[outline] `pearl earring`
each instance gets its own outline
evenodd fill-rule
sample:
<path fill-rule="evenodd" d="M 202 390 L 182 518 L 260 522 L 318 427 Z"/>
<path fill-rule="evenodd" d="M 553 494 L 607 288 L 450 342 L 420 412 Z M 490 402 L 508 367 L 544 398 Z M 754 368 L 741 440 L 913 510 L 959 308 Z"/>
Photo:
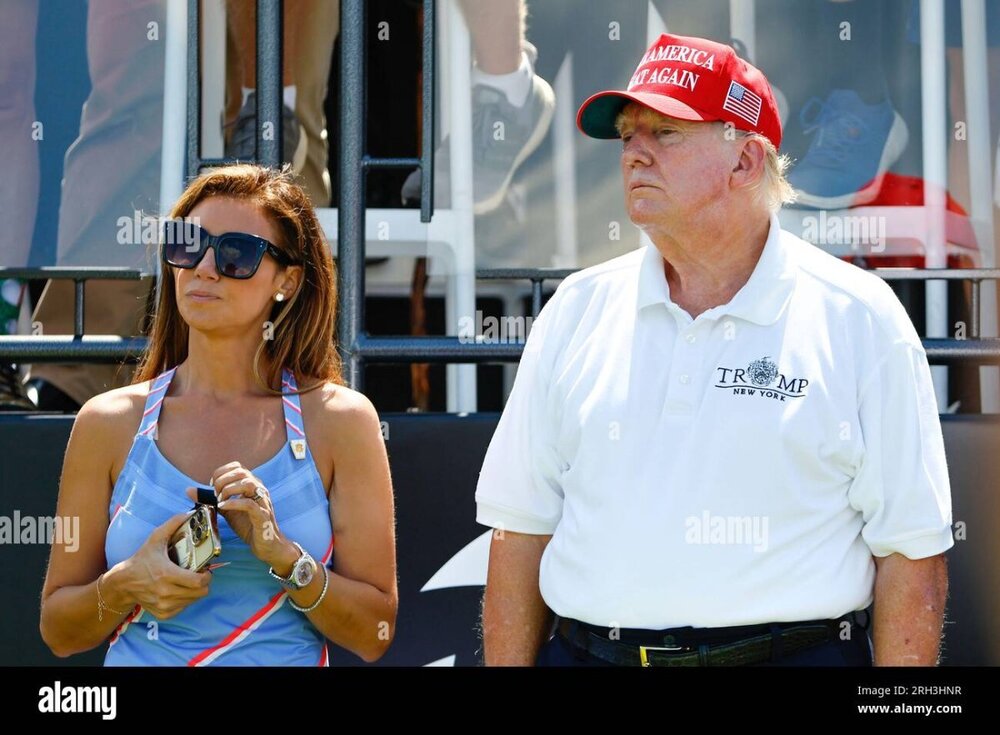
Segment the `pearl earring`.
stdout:
<path fill-rule="evenodd" d="M 274 299 L 279 302 L 283 301 L 285 297 L 284 293 L 280 292 L 279 292 L 275 294 Z"/>

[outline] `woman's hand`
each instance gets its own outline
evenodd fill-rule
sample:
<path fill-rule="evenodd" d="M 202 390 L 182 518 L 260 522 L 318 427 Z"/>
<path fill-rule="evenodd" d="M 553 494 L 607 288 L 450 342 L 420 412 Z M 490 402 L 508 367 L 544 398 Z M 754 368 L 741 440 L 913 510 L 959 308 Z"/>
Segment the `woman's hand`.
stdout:
<path fill-rule="evenodd" d="M 234 461 L 220 467 L 213 474 L 212 484 L 219 499 L 218 510 L 233 530 L 250 548 L 255 557 L 277 570 L 298 558 L 299 552 L 279 531 L 269 493 L 264 484 L 239 462 Z M 197 499 L 197 491 L 190 487 L 187 492 L 192 501 Z"/>
<path fill-rule="evenodd" d="M 212 575 L 209 571 L 195 572 L 180 567 L 169 558 L 167 552 L 169 541 L 174 533 L 188 518 L 191 513 L 182 513 L 173 516 L 155 529 L 140 548 L 128 559 L 122 562 L 126 573 L 122 576 L 120 589 L 122 596 L 135 602 L 157 618 L 164 619 L 175 616 L 190 604 L 208 595 Z"/>

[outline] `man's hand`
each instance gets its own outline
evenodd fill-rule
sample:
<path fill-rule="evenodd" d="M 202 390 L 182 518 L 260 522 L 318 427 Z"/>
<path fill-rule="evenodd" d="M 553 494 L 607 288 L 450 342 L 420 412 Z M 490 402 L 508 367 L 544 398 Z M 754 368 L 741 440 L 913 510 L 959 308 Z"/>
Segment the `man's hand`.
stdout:
<path fill-rule="evenodd" d="M 937 666 L 948 587 L 947 565 L 944 553 L 915 561 L 897 553 L 884 557 L 875 557 L 876 575 L 874 598 L 874 665 L 879 666 Z"/>

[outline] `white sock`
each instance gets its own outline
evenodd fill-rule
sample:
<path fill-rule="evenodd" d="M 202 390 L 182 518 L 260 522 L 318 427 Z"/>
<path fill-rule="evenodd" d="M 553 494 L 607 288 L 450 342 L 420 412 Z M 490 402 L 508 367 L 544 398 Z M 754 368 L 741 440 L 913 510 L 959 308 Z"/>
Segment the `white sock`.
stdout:
<path fill-rule="evenodd" d="M 510 103 L 517 107 L 523 107 L 533 84 L 534 70 L 526 53 L 522 51 L 520 67 L 516 71 L 506 74 L 498 75 L 483 73 L 478 67 L 474 66 L 472 72 L 472 85 L 484 84 L 504 92 Z"/>
<path fill-rule="evenodd" d="M 283 101 L 284 105 L 288 106 L 291 110 L 295 111 L 296 95 L 296 85 L 291 85 L 283 87 Z M 246 104 L 248 98 L 251 93 L 255 92 L 255 88 L 242 87 L 242 101 L 241 106 Z"/>

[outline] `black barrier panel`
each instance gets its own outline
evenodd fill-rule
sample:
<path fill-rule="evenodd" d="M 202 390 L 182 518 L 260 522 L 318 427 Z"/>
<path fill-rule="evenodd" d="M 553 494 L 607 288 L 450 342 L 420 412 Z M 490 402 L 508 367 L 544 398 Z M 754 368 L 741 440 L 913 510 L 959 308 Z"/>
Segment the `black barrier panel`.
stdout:
<path fill-rule="evenodd" d="M 477 414 L 465 417 L 443 414 L 386 414 L 383 418 L 396 498 L 400 609 L 396 637 L 388 653 L 376 665 L 475 665 L 482 661 L 477 626 L 489 544 L 488 529 L 475 523 L 474 488 L 483 457 L 499 415 Z M 1000 637 L 993 622 L 1000 613 L 1000 540 L 994 530 L 1000 526 L 1000 417 L 961 416 L 942 418 L 952 483 L 954 518 L 966 540 L 958 540 L 950 553 L 951 591 L 944 646 L 944 663 L 952 665 L 1000 665 Z M 0 414 L 0 516 L 54 516 L 58 479 L 73 416 L 58 415 Z M 0 630 L 0 665 L 101 665 L 105 648 L 59 660 L 47 650 L 38 633 L 38 609 L 49 548 L 38 544 L 0 546 L 0 587 L 4 592 Z M 365 665 L 354 655 L 331 645 L 331 665 Z"/>

